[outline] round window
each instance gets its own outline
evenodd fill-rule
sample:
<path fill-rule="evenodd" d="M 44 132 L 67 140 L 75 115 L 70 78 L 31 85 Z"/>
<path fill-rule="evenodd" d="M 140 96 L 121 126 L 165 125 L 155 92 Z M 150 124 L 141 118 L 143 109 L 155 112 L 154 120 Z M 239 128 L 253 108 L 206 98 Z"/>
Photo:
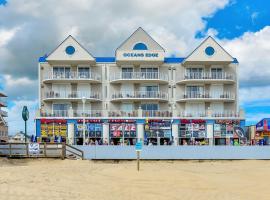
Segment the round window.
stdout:
<path fill-rule="evenodd" d="M 72 46 L 67 46 L 65 50 L 68 55 L 70 55 L 74 54 L 75 50 L 76 49 Z"/>
<path fill-rule="evenodd" d="M 213 47 L 209 46 L 205 49 L 205 53 L 209 56 L 211 56 L 215 53 L 215 49 Z"/>

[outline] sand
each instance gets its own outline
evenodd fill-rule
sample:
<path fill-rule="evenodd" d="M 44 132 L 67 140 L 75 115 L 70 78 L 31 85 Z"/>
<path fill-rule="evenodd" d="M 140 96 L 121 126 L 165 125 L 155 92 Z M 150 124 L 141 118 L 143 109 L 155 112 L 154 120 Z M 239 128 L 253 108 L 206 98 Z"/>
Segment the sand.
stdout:
<path fill-rule="evenodd" d="M 270 199 L 270 161 L 160 161 L 141 161 L 141 171 L 136 171 L 136 161 L 125 161 L 117 162 L 111 161 L 67 160 L 43 159 L 24 159 L 16 160 L 0 159 L 0 199 L 16 200 L 23 199 L 31 200 L 48 199 L 54 200 L 61 199 L 79 199 L 86 200 L 104 199 L 108 200 L 113 199 L 122 200 L 141 199 L 184 199 L 209 200 L 228 199 L 232 200 L 237 199 L 254 199 L 259 200 L 266 199 Z"/>

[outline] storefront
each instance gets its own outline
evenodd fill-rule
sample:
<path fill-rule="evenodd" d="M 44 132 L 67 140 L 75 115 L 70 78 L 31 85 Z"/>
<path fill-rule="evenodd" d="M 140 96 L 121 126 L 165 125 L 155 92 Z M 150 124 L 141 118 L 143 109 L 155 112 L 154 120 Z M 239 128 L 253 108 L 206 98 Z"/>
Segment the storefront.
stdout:
<path fill-rule="evenodd" d="M 100 144 L 102 141 L 102 120 L 98 119 L 89 119 L 85 120 L 85 142 L 87 145 Z M 82 145 L 83 143 L 83 131 L 84 129 L 83 124 L 83 120 L 79 119 L 81 120 L 77 120 L 76 128 L 75 133 L 75 140 L 77 145 Z"/>
<path fill-rule="evenodd" d="M 240 126 L 240 120 L 216 120 L 214 124 L 214 145 L 232 145 L 237 146 L 246 143 L 246 139 L 244 136 L 243 130 L 240 129 L 242 129 Z"/>
<path fill-rule="evenodd" d="M 269 118 L 265 118 L 261 120 L 261 121 L 256 124 L 256 137 L 254 139 L 254 144 L 257 145 L 269 145 L 270 143 L 270 120 Z"/>
<path fill-rule="evenodd" d="M 172 135 L 171 120 L 149 119 L 151 120 L 146 120 L 144 128 L 144 132 L 145 142 L 146 143 L 149 145 L 168 145 L 171 143 Z"/>
<path fill-rule="evenodd" d="M 136 143 L 136 120 L 129 120 L 115 119 L 111 119 L 107 121 L 109 122 L 110 137 L 110 144 L 113 145 L 135 145 Z"/>
<path fill-rule="evenodd" d="M 182 145 L 209 145 L 209 138 L 207 138 L 206 121 L 207 120 L 195 119 L 190 120 L 188 119 L 182 119 L 181 121 L 180 119 L 179 130 L 179 144 Z"/>
<path fill-rule="evenodd" d="M 40 141 L 43 142 L 57 143 L 58 142 L 64 142 L 66 141 L 67 131 L 67 121 L 63 119 L 41 119 L 40 124 Z"/>

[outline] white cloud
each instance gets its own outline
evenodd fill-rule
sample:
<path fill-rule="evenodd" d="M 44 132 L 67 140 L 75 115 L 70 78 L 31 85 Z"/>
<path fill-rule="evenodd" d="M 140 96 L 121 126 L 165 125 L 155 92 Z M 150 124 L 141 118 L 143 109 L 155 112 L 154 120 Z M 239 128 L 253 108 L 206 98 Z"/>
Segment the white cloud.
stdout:
<path fill-rule="evenodd" d="M 263 101 L 269 100 L 270 103 L 270 84 L 269 86 L 253 87 L 251 87 L 241 88 L 239 92 L 240 96 L 240 98 L 239 99 L 241 104 L 244 105 L 250 103 L 252 103 L 257 101 L 261 102 L 259 101 L 265 100 Z"/>
<path fill-rule="evenodd" d="M 16 33 L 20 28 L 19 27 L 15 27 L 15 28 L 8 30 L 4 29 L 0 29 L 0 47 L 2 47 L 8 44 L 9 41 L 13 38 Z"/>
<path fill-rule="evenodd" d="M 270 62 L 270 58 L 269 54 L 270 50 L 270 26 L 267 26 L 257 32 L 247 32 L 242 36 L 238 38 L 231 40 L 226 40 L 222 42 L 225 48 L 228 52 L 239 60 L 240 64 L 239 70 L 240 80 L 242 86 L 258 86 L 262 85 L 263 86 L 270 85 L 270 66 L 269 68 Z"/>

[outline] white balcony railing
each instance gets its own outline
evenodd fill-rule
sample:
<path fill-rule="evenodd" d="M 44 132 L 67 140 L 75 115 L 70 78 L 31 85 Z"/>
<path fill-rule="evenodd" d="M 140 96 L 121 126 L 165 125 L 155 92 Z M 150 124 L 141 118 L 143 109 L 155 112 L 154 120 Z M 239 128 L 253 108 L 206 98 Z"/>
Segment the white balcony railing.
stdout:
<path fill-rule="evenodd" d="M 184 76 L 179 78 L 179 81 L 186 80 L 230 80 L 234 81 L 235 80 L 235 76 L 233 74 L 225 72 L 192 72 L 188 73 L 185 73 Z"/>
<path fill-rule="evenodd" d="M 101 78 L 100 74 L 98 74 L 91 72 L 61 72 L 63 73 L 55 72 L 50 72 L 45 75 L 44 80 L 86 80 L 92 80 L 101 81 Z"/>
<path fill-rule="evenodd" d="M 46 92 L 46 98 L 61 99 L 79 99 L 84 97 L 88 99 L 100 99 L 100 94 L 95 92 L 76 91 L 71 92 L 61 91 L 48 91 L 50 92 Z"/>
<path fill-rule="evenodd" d="M 226 110 L 219 112 L 208 110 L 204 111 L 192 112 L 180 112 L 178 116 L 181 117 L 193 117 L 191 118 L 198 117 L 211 117 L 215 118 L 232 117 L 240 117 L 240 114 L 237 112 L 232 111 L 230 110 Z"/>
<path fill-rule="evenodd" d="M 110 81 L 123 80 L 157 80 L 168 81 L 168 75 L 164 73 L 156 72 L 117 72 L 119 73 L 115 73 L 110 76 Z"/>
<path fill-rule="evenodd" d="M 86 111 L 81 110 L 77 110 L 76 112 L 75 110 L 73 116 L 76 117 L 83 117 L 81 116 L 90 117 L 102 117 L 103 115 L 103 114 L 102 110 L 84 110 Z"/>
<path fill-rule="evenodd" d="M 69 114 L 68 110 L 53 110 L 55 111 L 47 112 L 43 112 L 41 111 L 40 113 L 41 117 L 68 117 L 69 115 Z"/>
<path fill-rule="evenodd" d="M 207 115 L 208 114 L 204 111 L 200 111 L 196 112 L 181 112 L 179 113 L 179 117 L 206 117 Z"/>
<path fill-rule="evenodd" d="M 214 110 L 211 114 L 211 116 L 216 118 L 221 117 L 240 117 L 240 114 L 236 112 L 228 110 L 225 111 L 220 112 L 216 112 Z"/>
<path fill-rule="evenodd" d="M 172 112 L 171 112 L 167 110 L 143 110 L 142 112 L 142 116 L 145 117 L 172 117 Z"/>
<path fill-rule="evenodd" d="M 115 93 L 112 95 L 112 99 L 161 99 L 168 100 L 168 93 L 159 91 L 122 91 Z"/>
<path fill-rule="evenodd" d="M 234 99 L 235 97 L 235 95 L 233 93 L 229 92 L 222 92 L 224 93 L 216 92 L 198 92 L 188 91 L 181 97 L 179 98 L 182 99 Z"/>
<path fill-rule="evenodd" d="M 138 117 L 138 111 L 136 110 L 125 111 L 121 110 L 115 110 L 113 111 L 108 111 L 108 116 L 111 117 Z"/>

